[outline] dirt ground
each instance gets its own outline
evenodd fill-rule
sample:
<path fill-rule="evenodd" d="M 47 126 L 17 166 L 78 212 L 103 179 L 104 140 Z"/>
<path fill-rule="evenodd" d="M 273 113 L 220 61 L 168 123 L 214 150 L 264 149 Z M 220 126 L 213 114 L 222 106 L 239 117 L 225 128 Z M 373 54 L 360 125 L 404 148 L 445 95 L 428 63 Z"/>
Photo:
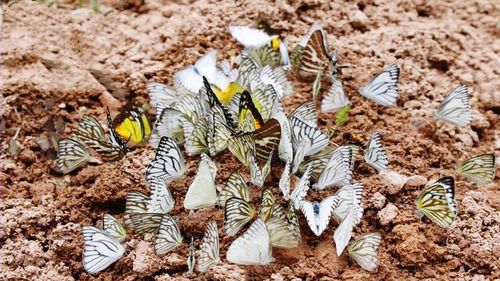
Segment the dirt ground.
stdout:
<path fill-rule="evenodd" d="M 500 5 L 497 1 L 392 1 L 388 0 L 326 1 L 293 0 L 270 3 L 263 1 L 195 1 L 128 0 L 101 4 L 117 8 L 105 15 L 86 9 L 70 8 L 75 3 L 44 4 L 28 1 L 3 4 L 1 53 L 2 59 L 2 167 L 1 242 L 2 280 L 242 280 L 493 280 L 500 277 L 500 188 L 498 179 L 488 186 L 478 187 L 453 174 L 453 166 L 461 160 L 483 153 L 500 153 L 500 67 L 500 33 L 499 29 Z M 372 131 L 379 130 L 389 157 L 391 170 L 405 176 L 417 175 L 434 180 L 447 175 L 455 176 L 459 215 L 454 225 L 446 231 L 416 216 L 414 202 L 423 185 L 401 186 L 378 174 L 358 157 L 353 181 L 365 183 L 365 214 L 354 235 L 377 231 L 382 234 L 378 273 L 367 273 L 345 255 L 337 257 L 332 239 L 335 223 L 319 238 L 314 237 L 301 215 L 302 242 L 297 249 L 273 251 L 277 262 L 261 267 L 231 265 L 225 259 L 226 248 L 234 240 L 222 234 L 223 210 L 215 209 L 188 212 L 181 207 L 184 195 L 196 172 L 198 158 L 188 158 L 188 171 L 183 179 L 169 185 L 177 202 L 172 214 L 180 216 L 180 225 L 185 237 L 202 238 L 208 219 L 215 218 L 220 226 L 222 263 L 203 274 L 187 274 L 187 245 L 161 258 L 154 255 L 151 235 L 144 238 L 132 233 L 124 257 L 102 273 L 93 276 L 84 272 L 81 257 L 83 245 L 82 226 L 99 224 L 105 212 L 122 218 L 127 190 L 148 190 L 143 174 L 154 153 L 149 145 L 139 147 L 118 162 L 86 166 L 68 175 L 58 173 L 51 151 L 45 151 L 36 143 L 48 133 L 51 124 L 66 137 L 84 114 L 91 114 L 104 122 L 106 105 L 116 113 L 131 92 L 147 103 L 146 82 L 155 81 L 171 84 L 174 73 L 197 59 L 210 48 L 220 49 L 219 59 L 239 53 L 241 48 L 226 30 L 229 24 L 254 25 L 258 17 L 268 19 L 273 27 L 283 29 L 291 49 L 314 21 L 319 20 L 327 32 L 329 45 L 338 49 L 341 63 L 353 64 L 341 76 L 354 107 L 343 131 L 361 134 L 367 142 Z M 401 67 L 400 85 L 401 97 L 395 107 L 382 107 L 361 97 L 355 91 L 374 74 L 393 62 Z M 474 116 L 471 127 L 460 129 L 432 120 L 432 111 L 447 94 L 461 82 L 469 86 Z M 242 169 L 227 151 L 216 158 L 219 168 L 217 183 L 222 185 L 235 168 Z M 296 94 L 283 100 L 288 111 L 311 97 L 311 85 L 294 80 Z M 335 123 L 334 115 L 320 113 L 320 126 L 326 130 Z M 277 168 L 266 184 L 277 192 L 279 173 Z M 317 199 L 329 193 L 310 192 L 309 199 Z M 257 203 L 259 189 L 251 187 Z M 341 135 L 331 141 L 341 145 Z"/>

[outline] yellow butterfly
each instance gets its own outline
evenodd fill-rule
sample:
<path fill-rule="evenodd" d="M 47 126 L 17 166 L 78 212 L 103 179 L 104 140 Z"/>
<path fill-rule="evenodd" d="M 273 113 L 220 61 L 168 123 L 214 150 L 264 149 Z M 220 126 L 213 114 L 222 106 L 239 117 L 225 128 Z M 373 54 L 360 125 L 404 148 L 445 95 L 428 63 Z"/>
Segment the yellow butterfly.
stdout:
<path fill-rule="evenodd" d="M 116 132 L 126 141 L 133 146 L 141 144 L 146 142 L 149 138 L 151 134 L 151 124 L 148 118 L 143 109 L 132 102 L 129 102 L 121 113 L 114 118 L 113 122 L 113 126 Z"/>

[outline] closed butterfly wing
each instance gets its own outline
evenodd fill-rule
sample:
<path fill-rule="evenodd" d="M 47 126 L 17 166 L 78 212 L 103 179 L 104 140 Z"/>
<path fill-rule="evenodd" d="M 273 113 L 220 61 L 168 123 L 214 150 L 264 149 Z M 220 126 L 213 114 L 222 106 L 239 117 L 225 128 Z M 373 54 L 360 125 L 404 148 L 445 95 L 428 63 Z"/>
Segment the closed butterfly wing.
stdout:
<path fill-rule="evenodd" d="M 202 272 L 206 272 L 210 267 L 215 265 L 220 262 L 219 248 L 219 240 L 217 224 L 216 222 L 212 220 L 209 223 L 203 239 L 202 243 L 200 247 L 200 255 L 198 263 L 198 271 Z"/>
<path fill-rule="evenodd" d="M 350 103 L 349 99 L 347 97 L 344 92 L 342 84 L 340 81 L 335 79 L 332 84 L 331 88 L 323 99 L 321 105 L 321 111 L 326 112 L 336 112 L 340 110 Z"/>
<path fill-rule="evenodd" d="M 186 141 L 184 146 L 187 154 L 191 156 L 197 155 L 203 153 L 208 152 L 208 145 L 207 141 L 208 127 L 209 126 L 207 118 L 201 118 L 198 122 L 194 124 L 193 129 L 189 135 L 186 135 Z"/>
<path fill-rule="evenodd" d="M 147 168 L 146 173 L 146 180 L 150 181 L 154 177 L 164 180 L 165 182 L 169 182 L 174 180 L 180 177 L 184 174 L 185 170 L 185 161 L 179 148 L 175 141 L 167 137 L 162 137 L 158 146 L 155 157 L 150 163 Z"/>
<path fill-rule="evenodd" d="M 281 133 L 281 137 L 278 146 L 278 155 L 281 160 L 285 162 L 291 162 L 293 159 L 293 148 L 292 144 L 290 124 L 288 119 L 284 113 L 284 112 L 280 110 L 272 114 L 272 118 L 278 121 L 280 125 Z"/>
<path fill-rule="evenodd" d="M 322 150 L 328 145 L 329 141 L 328 135 L 323 132 L 317 128 L 310 126 L 306 123 L 295 117 L 290 117 L 290 123 L 292 134 L 292 143 L 295 151 L 301 144 L 303 144 L 304 139 L 310 145 L 309 150 L 305 152 L 305 156 L 312 155 Z"/>
<path fill-rule="evenodd" d="M 486 185 L 494 181 L 495 177 L 495 156 L 492 154 L 484 154 L 477 156 L 473 157 L 465 161 L 458 165 L 456 169 L 461 175 L 474 182 L 480 185 Z"/>
<path fill-rule="evenodd" d="M 244 234 L 235 240 L 228 248 L 226 256 L 227 260 L 232 263 L 246 265 L 266 265 L 274 261 L 272 254 L 272 247 L 268 232 L 265 224 L 261 219 L 257 219 Z"/>
<path fill-rule="evenodd" d="M 381 241 L 381 235 L 378 233 L 369 233 L 361 236 L 349 244 L 348 249 L 349 256 L 353 259 L 364 269 L 371 272 L 375 272 L 377 268 L 378 263 L 378 259 L 377 255 L 379 246 Z"/>
<path fill-rule="evenodd" d="M 290 118 L 294 117 L 300 120 L 309 126 L 313 127 L 317 127 L 318 120 L 315 103 L 312 101 L 306 101 L 300 105 L 290 113 Z"/>
<path fill-rule="evenodd" d="M 278 151 L 277 150 L 280 140 L 281 134 L 281 130 L 280 123 L 275 119 L 270 119 L 259 129 L 252 133 L 255 145 L 255 155 L 259 161 L 266 161 L 269 159 L 269 155 L 274 151 Z"/>
<path fill-rule="evenodd" d="M 300 63 L 297 68 L 299 75 L 305 78 L 318 75 L 318 73 L 329 74 L 334 73 L 334 62 L 327 53 L 326 37 L 323 30 L 319 24 L 315 23 L 311 28 L 308 33 L 309 37 L 306 44 L 305 44 L 302 53 L 301 51 Z"/>
<path fill-rule="evenodd" d="M 248 202 L 250 201 L 250 192 L 247 185 L 246 181 L 241 174 L 237 173 L 231 174 L 224 187 L 221 191 L 219 195 L 218 202 L 219 206 L 225 206 L 228 199 L 232 197 L 236 197 Z"/>
<path fill-rule="evenodd" d="M 296 210 L 300 209 L 303 201 L 310 187 L 310 178 L 312 171 L 312 165 L 309 165 L 297 185 L 294 189 L 290 197 L 290 199 L 293 203 Z"/>
<path fill-rule="evenodd" d="M 398 66 L 394 64 L 386 68 L 375 76 L 363 87 L 359 89 L 359 93 L 363 96 L 385 106 L 390 106 L 395 104 L 399 98 L 398 82 L 399 78 L 399 70 Z"/>
<path fill-rule="evenodd" d="M 455 200 L 454 185 L 454 181 L 453 177 L 445 177 L 440 179 L 428 187 L 423 190 L 417 200 L 417 209 L 436 224 L 443 228 L 448 228 L 455 221 L 457 213 L 457 208 Z"/>
<path fill-rule="evenodd" d="M 162 214 L 170 212 L 174 208 L 175 201 L 167 185 L 163 180 L 157 178 L 153 178 L 150 180 L 151 194 L 147 206 L 147 211 L 151 213 L 162 213 Z"/>
<path fill-rule="evenodd" d="M 445 99 L 434 113 L 434 118 L 437 120 L 442 120 L 454 125 L 461 127 L 464 127 L 471 123 L 472 117 L 472 110 L 470 104 L 468 93 L 468 89 L 465 85 L 461 85 L 453 90 L 451 94 Z"/>
<path fill-rule="evenodd" d="M 382 145 L 381 140 L 380 134 L 378 132 L 374 132 L 371 137 L 367 148 L 365 152 L 364 158 L 367 163 L 379 172 L 383 170 L 388 170 L 389 164 L 385 150 Z"/>
<path fill-rule="evenodd" d="M 255 185 L 261 187 L 264 185 L 265 180 L 269 174 L 271 170 L 271 162 L 273 154 L 272 150 L 267 160 L 262 169 L 261 169 L 256 161 L 254 156 L 251 154 L 249 154 L 248 159 L 249 159 L 250 167 L 251 182 Z"/>
<path fill-rule="evenodd" d="M 334 235 L 334 239 L 336 248 L 336 252 L 338 256 L 340 256 L 351 239 L 354 226 L 360 222 L 363 212 L 363 210 L 361 206 L 357 204 L 353 204 L 343 221 L 340 224 L 335 230 Z"/>
<path fill-rule="evenodd" d="M 164 84 L 155 82 L 149 82 L 146 86 L 150 100 L 151 105 L 157 107 L 158 103 L 162 103 L 168 106 L 172 106 L 178 101 L 178 97 L 176 91 L 172 88 Z"/>
<path fill-rule="evenodd" d="M 286 162 L 286 164 L 283 170 L 282 175 L 279 182 L 279 186 L 280 190 L 282 193 L 283 197 L 285 200 L 289 200 L 290 198 L 290 190 L 291 186 L 290 179 L 291 181 L 290 174 L 290 162 Z"/>
<path fill-rule="evenodd" d="M 193 274 L 196 261 L 196 257 L 194 240 L 192 236 L 191 239 L 191 241 L 189 245 L 189 252 L 187 261 L 188 267 L 188 272 Z"/>
<path fill-rule="evenodd" d="M 266 225 L 272 245 L 273 247 L 291 249 L 289 248 L 294 248 L 298 246 L 300 242 L 300 238 L 294 235 L 294 233 L 290 231 L 290 227 L 288 222 L 285 218 L 275 217 L 271 217 L 267 222 L 266 220 Z"/>
<path fill-rule="evenodd" d="M 231 137 L 228 141 L 228 148 L 231 153 L 245 166 L 249 166 L 249 162 L 248 155 L 254 153 L 255 153 L 255 142 L 250 134 L 243 134 L 243 135 Z"/>
<path fill-rule="evenodd" d="M 172 217 L 168 215 L 164 215 L 161 220 L 160 226 L 155 240 L 155 253 L 158 255 L 162 255 L 167 253 L 180 246 L 182 243 L 183 238 L 177 225 L 175 221 Z"/>
<path fill-rule="evenodd" d="M 73 132 L 78 138 L 80 140 L 85 143 L 93 143 L 98 141 L 102 141 L 106 140 L 106 136 L 102 127 L 100 123 L 92 116 L 88 115 L 84 115 L 79 122 L 77 128 Z"/>
<path fill-rule="evenodd" d="M 276 202 L 276 198 L 273 193 L 270 189 L 264 189 L 262 192 L 260 209 L 259 210 L 259 216 L 263 221 L 267 221 L 267 220 L 270 216 L 274 206 Z"/>
<path fill-rule="evenodd" d="M 255 210 L 252 204 L 240 198 L 233 197 L 226 200 L 225 211 L 225 219 L 224 228 L 226 235 L 230 236 L 234 236 L 240 229 L 255 217 Z"/>
<path fill-rule="evenodd" d="M 131 228 L 140 235 L 144 235 L 148 233 L 156 233 L 160 226 L 162 219 L 164 215 L 163 213 L 153 213 L 146 212 L 142 213 L 132 213 L 127 216 L 130 222 Z"/>
<path fill-rule="evenodd" d="M 362 183 L 356 183 L 352 185 L 345 185 L 334 194 L 339 199 L 339 203 L 333 211 L 333 215 L 338 222 L 342 222 L 346 217 L 351 209 L 356 205 L 362 207 L 362 200 L 364 187 Z M 362 208 L 357 211 L 363 211 Z"/>
<path fill-rule="evenodd" d="M 121 258 L 125 251 L 125 247 L 121 244 L 105 231 L 92 226 L 84 226 L 83 229 L 84 246 L 83 255 L 83 263 L 85 271 L 91 274 L 97 273 L 105 269 L 120 258 Z"/>
<path fill-rule="evenodd" d="M 243 26 L 229 26 L 229 30 L 232 36 L 242 45 L 247 48 L 259 48 L 264 46 L 270 42 L 272 38 L 265 32 L 261 30 L 249 27 Z"/>
<path fill-rule="evenodd" d="M 90 157 L 90 153 L 88 149 L 84 147 L 82 143 L 76 140 L 72 139 L 61 139 L 58 144 L 58 148 L 57 157 L 56 163 L 59 169 L 64 173 L 69 173 L 88 161 Z"/>
<path fill-rule="evenodd" d="M 178 143 L 183 143 L 185 139 L 184 132 L 182 126 L 181 120 L 183 113 L 176 109 L 169 107 L 164 107 L 161 111 L 155 122 L 152 134 L 150 140 L 150 142 L 153 147 L 157 147 L 161 138 L 165 136 L 174 139 Z"/>
<path fill-rule="evenodd" d="M 350 148 L 346 146 L 341 146 L 334 150 L 332 156 L 326 165 L 323 171 L 319 177 L 317 182 L 314 188 L 320 190 L 333 186 L 341 186 L 345 185 L 349 183 L 352 177 L 351 162 L 352 153 Z"/>
<path fill-rule="evenodd" d="M 184 202 L 184 208 L 189 209 L 195 209 L 206 208 L 214 206 L 217 201 L 216 187 L 215 184 L 216 168 L 215 164 L 206 154 L 202 154 L 202 159 L 199 166 L 198 171 L 195 177 L 186 194 Z"/>
<path fill-rule="evenodd" d="M 104 216 L 103 223 L 103 229 L 114 239 L 119 243 L 123 242 L 126 238 L 127 234 L 125 229 L 121 222 L 120 222 L 115 218 L 109 214 L 105 214 Z"/>

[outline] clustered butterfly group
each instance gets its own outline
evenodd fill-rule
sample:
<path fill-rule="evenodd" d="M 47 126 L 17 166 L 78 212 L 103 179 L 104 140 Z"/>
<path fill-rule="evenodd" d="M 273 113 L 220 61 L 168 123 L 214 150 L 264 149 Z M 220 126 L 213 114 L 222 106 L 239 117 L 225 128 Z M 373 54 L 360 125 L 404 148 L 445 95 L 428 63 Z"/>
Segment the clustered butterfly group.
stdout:
<path fill-rule="evenodd" d="M 321 102 L 321 111 L 338 112 L 351 106 L 338 77 L 344 65 L 339 65 L 336 53 L 329 54 L 324 31 L 316 22 L 289 56 L 286 45 L 278 36 L 267 34 L 264 30 L 240 26 L 230 26 L 229 32 L 244 48 L 234 69 L 227 59 L 217 64 L 216 51 L 211 51 L 196 62 L 175 74 L 173 87 L 153 82 L 147 85 L 151 105 L 156 108 L 156 121 L 152 127 L 142 107 L 132 102 L 113 120 L 108 112 L 109 136 L 94 117 L 84 116 L 70 138 L 60 140 L 57 163 L 62 172 L 68 173 L 86 162 L 99 160 L 92 156 L 94 151 L 105 161 L 117 160 L 128 152 L 129 148 L 149 141 L 156 148 L 156 155 L 147 168 L 145 177 L 151 188 L 150 195 L 137 191 L 128 191 L 124 219 L 124 224 L 139 234 L 155 233 L 154 247 L 156 255 L 163 255 L 182 245 L 183 237 L 177 223 L 179 217 L 169 215 L 176 202 L 166 185 L 182 177 L 185 171 L 185 160 L 179 146 L 183 144 L 188 156 L 201 155 L 198 171 L 184 198 L 184 208 L 190 210 L 219 206 L 225 210 L 224 233 L 228 236 L 235 236 L 251 221 L 250 227 L 227 248 L 226 260 L 232 263 L 247 265 L 265 265 L 273 262 L 272 248 L 295 248 L 301 241 L 300 223 L 296 211 L 300 210 L 312 232 L 318 237 L 326 230 L 333 215 L 338 224 L 333 236 L 337 255 L 341 255 L 346 248 L 349 255 L 365 270 L 376 271 L 378 261 L 377 254 L 381 238 L 379 233 L 365 234 L 350 242 L 354 227 L 360 222 L 363 214 L 363 183 L 351 183 L 352 173 L 360 147 L 356 145 L 329 146 L 329 135 L 318 128 L 315 102 L 321 92 L 322 82 L 329 81 L 333 84 Z M 124 225 L 106 213 L 102 230 L 92 226 L 83 227 L 84 242 L 83 265 L 88 273 L 101 272 L 125 253 L 123 242 L 127 235 Z M 455 221 L 457 211 L 454 195 L 454 178 L 448 176 L 429 184 L 417 199 L 417 209 L 440 227 L 447 228 Z M 264 185 L 273 165 L 285 162 L 279 185 L 282 201 L 268 188 L 262 190 L 260 206 L 257 213 L 245 176 L 237 172 L 232 173 L 223 187 L 218 191 L 215 182 L 218 167 L 210 158 L 228 149 L 250 172 L 250 182 L 259 188 Z M 392 64 L 373 77 L 358 93 L 383 106 L 395 105 L 399 97 L 398 85 L 399 68 Z M 208 225 L 197 255 L 193 237 L 189 246 L 188 269 L 193 273 L 196 260 L 198 272 L 204 272 L 221 261 L 219 254 L 219 235 L 217 221 L 211 220 Z M 470 125 L 472 114 L 466 86 L 459 86 L 440 104 L 433 117 L 459 127 Z M 490 184 L 495 178 L 494 154 L 483 154 L 469 159 L 458 165 L 457 171 L 467 179 L 482 185 Z M 313 100 L 303 103 L 287 116 L 280 100 L 294 92 L 288 77 L 293 74 L 302 80 L 313 81 Z M 364 161 L 379 172 L 389 169 L 389 163 L 379 133 L 373 132 L 364 152 Z M 338 187 L 337 191 L 320 202 L 305 200 L 309 189 L 323 190 Z"/>

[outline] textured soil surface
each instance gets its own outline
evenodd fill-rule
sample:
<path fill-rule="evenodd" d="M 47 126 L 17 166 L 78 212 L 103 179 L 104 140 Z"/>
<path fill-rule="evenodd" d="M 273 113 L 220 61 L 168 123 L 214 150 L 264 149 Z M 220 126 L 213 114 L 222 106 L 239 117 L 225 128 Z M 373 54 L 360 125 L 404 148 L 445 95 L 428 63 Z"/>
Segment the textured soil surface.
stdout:
<path fill-rule="evenodd" d="M 498 179 L 490 185 L 479 187 L 454 174 L 453 166 L 461 160 L 483 153 L 500 153 L 500 68 L 500 35 L 498 22 L 500 7 L 498 1 L 398 1 L 383 0 L 335 1 L 278 1 L 272 4 L 261 1 L 160 1 L 156 0 L 115 2 L 109 1 L 100 4 L 115 8 L 106 15 L 87 9 L 76 9 L 74 3 L 42 4 L 25 1 L 3 4 L 2 39 L 2 136 L 1 273 L 1 280 L 169 280 L 173 279 L 228 280 L 423 280 L 492 280 L 500 277 L 500 188 Z M 172 214 L 180 216 L 179 225 L 185 237 L 202 238 L 208 219 L 217 219 L 221 238 L 222 263 L 203 274 L 187 274 L 187 245 L 161 258 L 153 255 L 152 236 L 141 237 L 132 233 L 124 256 L 105 271 L 93 276 L 84 272 L 81 257 L 83 245 L 82 226 L 100 224 L 105 212 L 122 219 L 127 190 L 149 191 L 143 173 L 154 152 L 149 145 L 136 148 L 118 162 L 85 166 L 65 176 L 58 172 L 51 151 L 45 151 L 36 143 L 47 136 L 51 123 L 66 137 L 85 113 L 104 121 L 106 105 L 115 113 L 125 104 L 127 95 L 133 91 L 143 103 L 148 101 L 145 85 L 149 80 L 172 84 L 172 74 L 196 60 L 210 48 L 220 49 L 219 60 L 239 53 L 241 48 L 226 30 L 229 24 L 253 25 L 259 17 L 268 19 L 274 28 L 282 28 L 291 49 L 314 21 L 320 20 L 327 33 L 330 47 L 338 49 L 341 63 L 355 65 L 343 72 L 341 77 L 354 107 L 344 131 L 360 134 L 366 142 L 374 129 L 381 133 L 393 172 L 406 176 L 419 175 L 420 183 L 402 187 L 393 174 L 378 174 L 358 157 L 353 181 L 365 184 L 363 221 L 355 228 L 354 238 L 366 232 L 381 232 L 378 273 L 367 273 L 345 255 L 337 257 L 332 239 L 335 223 L 318 238 L 313 235 L 300 214 L 303 240 L 297 249 L 273 251 L 277 262 L 261 267 L 231 265 L 225 259 L 226 249 L 233 239 L 222 234 L 223 210 L 213 209 L 190 212 L 182 207 L 184 195 L 196 172 L 198 157 L 188 158 L 188 172 L 169 186 L 177 202 Z M 459 215 L 453 226 L 446 230 L 416 216 L 414 202 L 424 183 L 448 175 L 455 176 Z M 401 68 L 400 84 L 401 98 L 395 107 L 382 107 L 359 96 L 355 91 L 383 67 L 396 62 Z M 450 91 L 461 83 L 469 86 L 474 117 L 470 127 L 459 129 L 432 119 L 432 111 Z M 222 185 L 234 169 L 244 170 L 227 151 L 215 158 L 219 168 L 217 183 Z M 311 85 L 294 80 L 296 94 L 283 100 L 288 111 L 311 97 Z M 320 127 L 326 130 L 335 123 L 334 115 L 320 113 Z M 276 193 L 281 169 L 276 168 L 266 184 Z M 330 192 L 310 192 L 308 199 L 319 199 Z M 259 201 L 259 188 L 252 187 L 254 203 Z M 342 144 L 342 134 L 331 142 Z"/>

